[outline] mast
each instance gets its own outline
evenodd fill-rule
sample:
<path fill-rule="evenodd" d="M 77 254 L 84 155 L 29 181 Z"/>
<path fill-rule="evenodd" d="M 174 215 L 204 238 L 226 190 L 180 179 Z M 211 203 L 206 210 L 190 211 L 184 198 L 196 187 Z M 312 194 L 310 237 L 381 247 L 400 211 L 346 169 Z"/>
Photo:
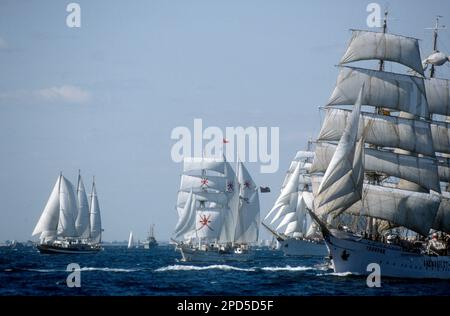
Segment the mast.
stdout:
<path fill-rule="evenodd" d="M 438 30 L 440 29 L 444 29 L 444 27 L 440 27 L 439 24 L 439 19 L 443 16 L 437 15 L 436 18 L 435 22 L 435 26 L 432 28 L 427 28 L 433 30 L 433 52 L 437 52 L 438 51 L 437 48 Z M 435 65 L 432 64 L 430 70 L 430 78 L 434 78 L 435 76 Z"/>
<path fill-rule="evenodd" d="M 384 15 L 383 24 L 382 28 L 383 34 L 386 34 L 387 30 L 387 22 L 388 10 L 385 10 Z M 384 71 L 384 60 L 382 59 L 380 59 L 379 64 L 379 71 Z"/>

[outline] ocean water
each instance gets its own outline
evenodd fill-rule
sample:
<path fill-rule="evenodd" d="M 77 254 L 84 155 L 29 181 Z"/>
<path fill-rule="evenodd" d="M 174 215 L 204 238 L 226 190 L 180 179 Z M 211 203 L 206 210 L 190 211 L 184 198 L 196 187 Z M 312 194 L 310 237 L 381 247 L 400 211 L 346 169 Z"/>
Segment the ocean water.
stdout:
<path fill-rule="evenodd" d="M 324 258 L 302 258 L 286 257 L 280 252 L 266 249 L 258 250 L 255 260 L 251 262 L 189 263 L 179 262 L 180 254 L 174 250 L 173 246 L 167 245 L 148 250 L 144 249 L 127 249 L 123 247 L 105 247 L 105 251 L 92 255 L 42 255 L 34 248 L 0 249 L 0 295 L 42 295 L 46 296 L 55 295 L 84 295 L 88 296 L 105 295 L 109 296 L 120 295 L 160 296 L 203 295 L 274 295 L 278 296 L 305 295 L 404 295 L 410 296 L 425 295 L 450 295 L 450 281 L 441 280 L 423 280 L 381 279 L 381 288 L 368 288 L 364 277 L 351 275 L 339 275 L 330 270 Z M 66 268 L 69 263 L 78 263 L 81 268 L 81 288 L 69 288 L 66 283 L 67 275 Z"/>

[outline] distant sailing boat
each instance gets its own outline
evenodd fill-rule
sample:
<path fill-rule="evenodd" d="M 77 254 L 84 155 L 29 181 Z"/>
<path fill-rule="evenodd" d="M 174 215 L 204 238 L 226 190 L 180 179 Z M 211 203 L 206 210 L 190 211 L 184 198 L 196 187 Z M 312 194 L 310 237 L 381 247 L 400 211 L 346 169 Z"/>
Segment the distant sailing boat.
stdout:
<path fill-rule="evenodd" d="M 368 265 L 374 263 L 380 266 L 382 276 L 408 278 L 429 278 L 450 279 L 449 241 L 450 237 L 450 196 L 445 187 L 450 179 L 448 154 L 450 154 L 450 124 L 441 120 L 450 114 L 450 80 L 434 79 L 434 63 L 429 78 L 424 77 L 418 39 L 386 33 L 386 17 L 382 32 L 355 30 L 341 64 L 362 60 L 379 60 L 379 70 L 341 66 L 336 86 L 326 108 L 326 115 L 318 138 L 314 162 L 311 168 L 314 199 L 314 211 L 310 213 L 320 225 L 330 254 L 335 272 L 367 275 L 372 271 Z M 384 61 L 396 62 L 411 68 L 410 75 L 384 72 Z M 361 112 L 361 105 L 376 107 L 374 113 Z M 352 111 L 334 108 L 335 106 L 354 104 Z M 434 30 L 434 47 L 435 55 L 438 25 L 437 21 Z"/>
<path fill-rule="evenodd" d="M 128 242 L 128 244 L 127 248 L 130 249 L 135 247 L 134 236 L 133 238 L 133 233 L 134 232 L 130 231 Z"/>
<path fill-rule="evenodd" d="M 313 199 L 311 183 L 309 172 L 314 154 L 308 147 L 308 151 L 298 151 L 290 166 L 282 186 L 282 190 L 273 207 L 269 212 L 262 223 L 276 238 L 280 244 L 280 248 L 285 255 L 298 256 L 326 256 L 328 252 L 317 224 L 313 220 L 307 211 L 313 209 Z M 276 228 L 271 226 L 277 223 Z"/>
<path fill-rule="evenodd" d="M 148 237 L 146 239 L 143 243 L 144 250 L 145 249 L 150 249 L 155 247 L 159 245 L 158 244 L 155 238 L 154 233 L 154 225 L 152 225 L 150 229 Z"/>
<path fill-rule="evenodd" d="M 184 158 L 184 173 L 181 178 L 181 182 L 177 205 L 179 220 L 175 228 L 174 237 L 184 241 L 177 241 L 172 239 L 177 245 L 176 249 L 180 250 L 184 261 L 201 260 L 207 261 L 226 260 L 248 260 L 253 257 L 248 244 L 257 242 L 259 233 L 259 218 L 260 214 L 258 189 L 244 165 L 240 161 L 237 165 L 235 174 L 230 164 L 224 159 L 200 158 Z"/>
<path fill-rule="evenodd" d="M 90 207 L 88 206 L 87 199 L 80 173 L 78 177 L 77 196 L 75 196 L 73 184 L 60 174 L 50 196 L 48 201 L 34 230 L 32 236 L 40 234 L 40 242 L 37 247 L 41 253 L 56 254 L 62 253 L 66 254 L 73 253 L 94 253 L 103 249 L 100 244 L 101 240 L 101 226 L 100 213 L 94 182 L 93 184 Z"/>

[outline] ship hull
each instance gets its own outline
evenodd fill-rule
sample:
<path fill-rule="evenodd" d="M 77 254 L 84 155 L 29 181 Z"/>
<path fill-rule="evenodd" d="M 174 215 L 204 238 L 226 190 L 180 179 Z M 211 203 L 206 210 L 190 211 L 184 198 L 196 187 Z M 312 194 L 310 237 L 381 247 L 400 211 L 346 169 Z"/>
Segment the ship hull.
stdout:
<path fill-rule="evenodd" d="M 202 250 L 194 248 L 182 246 L 178 246 L 177 248 L 181 253 L 182 257 L 182 261 L 187 262 L 208 262 L 241 261 L 249 261 L 254 259 L 254 252 L 250 251 L 251 250 L 240 253 L 228 252 L 220 252 L 216 250 Z"/>
<path fill-rule="evenodd" d="M 287 239 L 279 241 L 280 245 L 280 248 L 286 256 L 317 256 L 324 257 L 328 255 L 328 251 L 326 246 L 324 242 L 319 242 L 303 239 L 287 238 Z"/>
<path fill-rule="evenodd" d="M 66 247 L 51 245 L 46 245 L 40 244 L 42 245 L 37 245 L 37 249 L 39 250 L 41 254 L 90 254 L 97 253 L 103 249 L 99 247 L 86 246 L 86 245 L 82 247 L 78 246 L 72 247 Z"/>
<path fill-rule="evenodd" d="M 381 277 L 413 278 L 420 279 L 450 279 L 450 256 L 431 256 L 426 254 L 416 253 L 404 250 L 402 247 L 369 240 L 353 235 L 337 231 L 324 234 L 326 244 L 329 251 L 335 273 L 349 273 L 361 275 L 369 275 L 373 270 L 367 271 L 369 263 L 377 263 L 380 267 L 380 273 Z"/>

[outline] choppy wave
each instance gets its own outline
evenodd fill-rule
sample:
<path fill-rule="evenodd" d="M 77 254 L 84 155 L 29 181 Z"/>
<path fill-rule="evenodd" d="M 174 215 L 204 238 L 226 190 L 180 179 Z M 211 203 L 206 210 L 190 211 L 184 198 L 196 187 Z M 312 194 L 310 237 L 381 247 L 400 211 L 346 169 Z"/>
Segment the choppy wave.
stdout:
<path fill-rule="evenodd" d="M 194 270 L 198 271 L 205 270 L 214 270 L 235 271 L 243 271 L 252 272 L 256 271 L 255 268 L 239 268 L 228 265 L 214 265 L 204 266 L 184 265 L 169 265 L 171 266 L 162 267 L 155 270 L 155 272 L 176 271 L 190 271 Z"/>
<path fill-rule="evenodd" d="M 341 273 L 335 272 L 328 272 L 330 273 L 325 273 L 317 274 L 317 276 L 335 276 L 344 277 L 352 275 L 357 275 L 351 272 L 339 272 Z"/>

